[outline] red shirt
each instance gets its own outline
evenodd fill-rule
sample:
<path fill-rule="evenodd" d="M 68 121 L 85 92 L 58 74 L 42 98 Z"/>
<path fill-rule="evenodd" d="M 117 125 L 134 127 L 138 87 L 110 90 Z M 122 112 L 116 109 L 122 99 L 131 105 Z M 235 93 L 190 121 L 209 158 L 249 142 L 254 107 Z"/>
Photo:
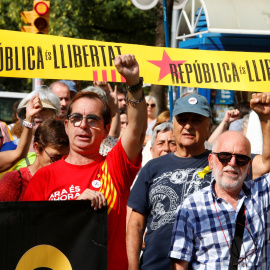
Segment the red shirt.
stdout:
<path fill-rule="evenodd" d="M 123 148 L 120 140 L 114 148 L 110 151 L 106 157 L 101 156 L 95 161 L 86 165 L 74 165 L 66 162 L 65 157 L 61 160 L 48 166 L 42 168 L 36 172 L 27 189 L 23 201 L 30 201 L 55 200 L 75 200 L 87 188 L 102 192 L 107 200 L 108 208 L 108 270 L 114 270 L 127 269 L 127 261 L 125 235 L 126 235 L 126 208 L 127 202 L 130 192 L 130 187 L 139 169 L 141 162 L 141 154 L 136 166 L 129 162 L 128 158 Z"/>
<path fill-rule="evenodd" d="M 30 180 L 32 179 L 32 176 L 28 168 L 29 167 L 25 167 L 20 169 L 20 174 L 17 170 L 9 172 L 4 175 L 0 181 L 0 201 L 21 201 L 23 197 Z"/>

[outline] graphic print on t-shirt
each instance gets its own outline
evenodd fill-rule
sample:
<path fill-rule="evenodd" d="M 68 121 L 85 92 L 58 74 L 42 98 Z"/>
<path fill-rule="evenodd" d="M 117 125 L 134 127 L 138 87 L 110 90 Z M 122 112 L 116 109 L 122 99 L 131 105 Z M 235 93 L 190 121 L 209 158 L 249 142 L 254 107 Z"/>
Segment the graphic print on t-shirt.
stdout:
<path fill-rule="evenodd" d="M 197 172 L 201 172 L 204 168 L 191 169 L 178 169 L 171 172 L 167 172 L 158 177 L 154 179 L 150 189 L 149 195 L 150 203 L 152 206 L 151 214 L 153 218 L 150 224 L 150 228 L 153 230 L 156 230 L 163 226 L 167 223 L 174 223 L 175 212 L 180 203 L 188 196 L 201 189 L 209 185 L 211 181 L 211 177 L 205 177 L 204 179 L 199 176 Z"/>
<path fill-rule="evenodd" d="M 54 192 L 50 194 L 49 200 L 51 201 L 66 200 L 73 200 L 77 199 L 80 195 L 81 190 L 80 186 L 76 186 L 72 185 L 70 187 L 61 189 L 62 190 L 54 191 Z"/>
<path fill-rule="evenodd" d="M 108 215 L 114 206 L 117 196 L 117 191 L 114 184 L 111 176 L 109 172 L 108 171 L 108 165 L 106 161 L 105 161 L 101 168 L 101 172 L 96 177 L 101 179 L 99 180 L 95 179 L 88 184 L 90 185 L 88 188 L 99 191 L 99 192 L 103 193 L 107 201 L 108 209 Z M 67 188 L 63 188 L 55 191 L 50 194 L 49 200 L 74 200 L 78 198 L 84 190 L 80 186 L 74 185 L 72 185 Z"/>
<path fill-rule="evenodd" d="M 108 214 L 109 214 L 113 207 L 114 207 L 117 195 L 117 191 L 113 183 L 111 175 L 108 172 L 108 165 L 106 160 L 102 166 L 101 184 L 100 193 L 101 191 L 104 195 L 107 201 L 108 209 Z"/>

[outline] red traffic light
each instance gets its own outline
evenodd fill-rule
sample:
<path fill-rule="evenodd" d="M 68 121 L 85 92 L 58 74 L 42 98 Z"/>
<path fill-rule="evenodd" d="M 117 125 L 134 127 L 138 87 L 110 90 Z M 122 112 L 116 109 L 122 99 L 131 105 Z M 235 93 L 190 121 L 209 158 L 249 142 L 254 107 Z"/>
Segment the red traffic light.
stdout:
<path fill-rule="evenodd" d="M 42 34 L 48 34 L 49 28 L 49 21 L 50 5 L 50 1 L 40 0 L 41 1 L 35 0 L 34 0 L 33 7 L 34 8 L 33 13 L 33 24 L 35 31 L 35 33 Z"/>
<path fill-rule="evenodd" d="M 38 2 L 35 6 L 34 8 L 35 8 L 36 13 L 40 15 L 44 15 L 48 12 L 49 8 L 46 3 L 42 2 Z"/>
<path fill-rule="evenodd" d="M 40 34 L 48 34 L 49 30 L 49 21 L 50 5 L 50 1 L 44 0 L 34 0 L 33 3 L 33 10 L 31 11 L 23 11 L 22 10 L 21 15 L 25 23 L 30 25 L 28 25 L 21 27 L 21 31 L 28 32 Z"/>

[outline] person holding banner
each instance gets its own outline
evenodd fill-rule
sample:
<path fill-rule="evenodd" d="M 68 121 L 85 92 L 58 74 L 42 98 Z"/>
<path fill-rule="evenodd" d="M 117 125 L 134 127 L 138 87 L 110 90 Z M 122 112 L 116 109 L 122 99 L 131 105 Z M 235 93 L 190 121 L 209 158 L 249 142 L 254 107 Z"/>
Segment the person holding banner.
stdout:
<path fill-rule="evenodd" d="M 71 102 L 68 112 L 68 117 L 65 121 L 65 127 L 70 143 L 70 153 L 59 161 L 38 170 L 29 184 L 24 197 L 24 201 L 61 200 L 91 200 L 92 208 L 97 209 L 106 205 L 107 199 L 108 215 L 108 270 L 122 270 L 127 269 L 128 265 L 126 250 L 126 205 L 132 183 L 141 165 L 141 154 L 147 123 L 147 117 L 146 104 L 142 87 L 142 80 L 139 76 L 139 67 L 134 55 L 118 55 L 115 60 L 115 66 L 119 73 L 125 78 L 128 92 L 126 98 L 129 124 L 116 146 L 104 157 L 99 154 L 100 145 L 103 139 L 107 137 L 110 129 L 111 115 L 108 104 L 100 99 L 96 93 L 86 92 L 78 93 Z"/>
<path fill-rule="evenodd" d="M 34 118 L 34 115 L 38 113 L 42 108 L 42 104 L 40 100 L 38 95 L 34 95 L 30 100 L 27 106 L 26 107 L 26 114 L 25 119 L 23 122 L 24 127 L 22 133 L 21 138 L 16 149 L 14 150 L 7 151 L 3 152 L 0 152 L 0 172 L 7 170 L 13 166 L 21 159 L 27 155 L 31 142 L 32 136 L 32 125 L 28 123 L 32 123 Z"/>
<path fill-rule="evenodd" d="M 170 261 L 168 257 L 173 226 L 175 215 L 177 208 L 186 197 L 199 190 L 210 185 L 212 176 L 208 166 L 208 158 L 210 151 L 206 150 L 204 144 L 209 136 L 212 127 L 211 114 L 211 110 L 206 98 L 194 93 L 177 99 L 173 112 L 173 116 L 174 132 L 176 144 L 176 151 L 148 162 L 142 169 L 131 192 L 127 205 L 133 209 L 127 227 L 127 250 L 129 262 L 129 270 L 170 270 Z M 256 155 L 252 161 L 252 178 L 254 179 L 270 171 L 270 93 L 258 93 L 253 95 L 250 104 L 251 108 L 259 115 L 262 126 L 264 144 L 263 155 Z M 145 251 L 140 259 L 141 245 L 145 228 L 147 228 L 145 238 Z"/>

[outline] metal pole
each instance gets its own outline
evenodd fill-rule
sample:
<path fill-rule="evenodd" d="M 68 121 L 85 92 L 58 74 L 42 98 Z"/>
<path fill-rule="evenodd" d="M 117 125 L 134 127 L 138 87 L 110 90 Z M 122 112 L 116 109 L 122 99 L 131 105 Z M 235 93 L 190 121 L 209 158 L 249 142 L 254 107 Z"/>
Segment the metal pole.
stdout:
<path fill-rule="evenodd" d="M 170 47 L 169 37 L 168 28 L 167 12 L 167 9 L 166 0 L 163 0 L 163 14 L 164 24 L 165 40 L 165 45 L 166 47 Z"/>
<path fill-rule="evenodd" d="M 39 78 L 33 78 L 32 81 L 32 91 L 36 90 L 37 88 L 43 84 L 43 80 Z"/>
<path fill-rule="evenodd" d="M 166 47 L 170 47 L 169 37 L 168 28 L 167 13 L 167 9 L 166 0 L 163 0 L 163 15 L 164 23 L 165 41 L 165 45 Z M 172 121 L 173 102 L 173 95 L 172 86 L 168 86 L 169 105 L 170 109 L 170 120 Z"/>

